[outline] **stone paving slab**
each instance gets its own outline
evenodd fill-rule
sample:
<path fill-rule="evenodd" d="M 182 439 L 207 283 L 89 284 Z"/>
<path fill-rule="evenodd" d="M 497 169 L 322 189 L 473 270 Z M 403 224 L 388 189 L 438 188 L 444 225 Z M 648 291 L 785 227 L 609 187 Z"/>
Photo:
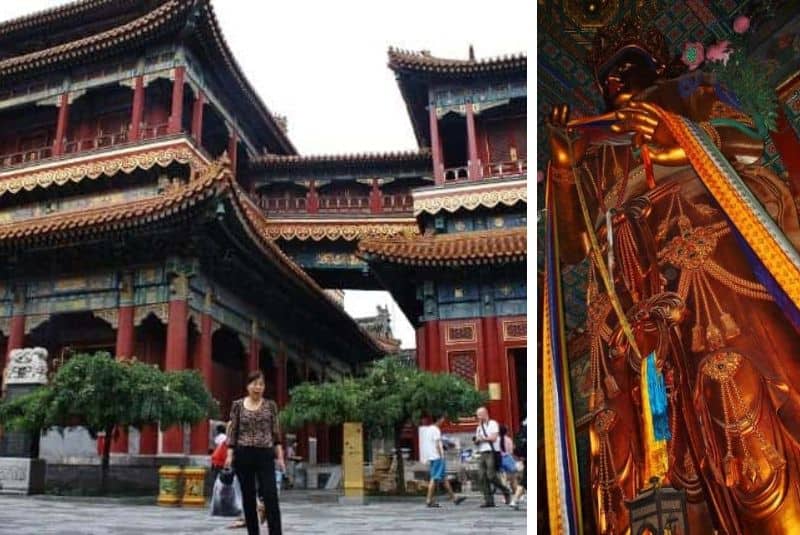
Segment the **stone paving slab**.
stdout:
<path fill-rule="evenodd" d="M 99 500 L 45 497 L 22 497 L 0 496 L 0 533 L 20 535 L 94 535 L 117 534 L 122 535 L 167 534 L 173 535 L 206 533 L 215 534 L 245 534 L 246 530 L 227 530 L 233 519 L 208 516 L 207 510 L 157 507 L 153 505 L 134 505 L 124 500 L 104 499 Z M 286 500 L 281 505 L 284 534 L 354 535 L 403 533 L 408 535 L 431 533 L 460 535 L 498 533 L 505 535 L 526 533 L 526 512 L 502 506 L 492 509 L 479 509 L 480 500 L 470 499 L 458 507 L 445 502 L 440 509 L 426 508 L 422 502 L 407 501 L 372 503 L 365 506 L 347 506 L 330 503 L 311 503 L 300 500 Z M 267 534 L 269 530 L 264 526 L 261 533 Z"/>

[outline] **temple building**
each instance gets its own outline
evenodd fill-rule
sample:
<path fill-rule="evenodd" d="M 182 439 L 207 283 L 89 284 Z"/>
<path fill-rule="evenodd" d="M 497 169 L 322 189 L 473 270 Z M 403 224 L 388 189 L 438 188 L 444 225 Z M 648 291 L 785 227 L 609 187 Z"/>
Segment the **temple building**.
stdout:
<path fill-rule="evenodd" d="M 527 328 L 526 323 L 526 209 L 527 203 L 526 56 L 486 59 L 441 59 L 427 53 L 389 49 L 388 60 L 408 109 L 418 148 L 407 152 L 299 155 L 287 135 L 287 119 L 271 113 L 247 80 L 226 43 L 209 0 L 82 0 L 0 24 L 0 346 L 3 356 L 17 347 L 45 346 L 55 368 L 78 352 L 105 350 L 119 358 L 134 357 L 167 370 L 198 369 L 226 415 L 232 400 L 243 393 L 245 372 L 259 367 L 266 373 L 268 393 L 284 406 L 294 385 L 357 373 L 367 361 L 395 352 L 426 370 L 456 374 L 490 394 L 492 416 L 516 430 L 525 414 Z M 113 453 L 134 455 L 206 454 L 209 446 L 208 423 L 200 423 L 189 432 L 150 428 L 113 437 Z M 343 310 L 342 289 L 388 290 L 417 331 L 417 351 L 401 351 L 383 310 L 368 321 L 356 322 Z M 318 462 L 339 462 L 341 432 L 310 425 L 299 434 L 301 455 L 307 454 L 308 437 L 316 437 Z M 455 432 L 474 429 L 473 419 L 453 424 Z"/>
<path fill-rule="evenodd" d="M 544 533 L 640 534 L 645 533 L 794 533 L 800 523 L 800 497 L 793 490 L 800 483 L 800 450 L 797 349 L 800 345 L 800 217 L 800 55 L 800 14 L 795 3 L 740 0 L 570 3 L 544 0 L 538 3 L 537 281 L 539 286 L 538 403 L 538 530 Z"/>

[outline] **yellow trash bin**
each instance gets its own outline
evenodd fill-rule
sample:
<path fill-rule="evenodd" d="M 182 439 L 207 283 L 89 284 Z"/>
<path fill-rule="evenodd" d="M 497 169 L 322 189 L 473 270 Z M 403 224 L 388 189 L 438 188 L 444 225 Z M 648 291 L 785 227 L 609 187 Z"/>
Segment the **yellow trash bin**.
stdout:
<path fill-rule="evenodd" d="M 188 507 L 205 507 L 204 487 L 206 471 L 205 467 L 188 467 L 183 470 L 184 481 L 182 505 Z"/>
<path fill-rule="evenodd" d="M 158 505 L 167 506 L 176 506 L 180 505 L 180 479 L 183 468 L 176 466 L 162 466 L 159 470 L 159 495 L 157 501 Z"/>

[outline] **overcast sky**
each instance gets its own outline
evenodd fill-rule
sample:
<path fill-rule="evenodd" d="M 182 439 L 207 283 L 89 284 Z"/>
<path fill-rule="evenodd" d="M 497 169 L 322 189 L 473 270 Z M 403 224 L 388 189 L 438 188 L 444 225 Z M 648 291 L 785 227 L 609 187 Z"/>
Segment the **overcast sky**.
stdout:
<path fill-rule="evenodd" d="M 469 44 L 473 44 L 477 58 L 524 52 L 534 25 L 532 10 L 521 0 L 403 0 L 395 2 L 383 0 L 291 0 L 283 2 L 256 0 L 215 0 L 213 4 L 225 37 L 246 76 L 272 112 L 287 116 L 291 140 L 301 154 L 352 153 L 371 151 L 410 150 L 417 148 L 405 106 L 392 73 L 386 66 L 388 46 L 414 50 L 429 49 L 436 57 L 467 58 Z M 347 311 L 356 316 L 373 315 L 377 304 L 390 303 L 395 333 L 403 340 L 403 347 L 415 347 L 413 329 L 386 292 L 354 292 L 347 295 L 345 300 Z M 0 21 L 66 3 L 59 0 L 0 1 Z"/>

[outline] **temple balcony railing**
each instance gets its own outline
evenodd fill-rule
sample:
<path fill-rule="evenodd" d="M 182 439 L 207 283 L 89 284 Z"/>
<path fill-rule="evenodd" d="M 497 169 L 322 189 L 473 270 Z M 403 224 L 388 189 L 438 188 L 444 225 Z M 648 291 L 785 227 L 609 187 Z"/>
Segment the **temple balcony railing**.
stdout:
<path fill-rule="evenodd" d="M 256 202 L 265 214 L 269 215 L 282 214 L 362 214 L 373 213 L 410 213 L 413 209 L 413 198 L 411 194 L 401 193 L 400 194 L 382 195 L 380 210 L 375 210 L 368 196 L 319 196 L 314 200 L 308 197 L 256 195 Z"/>
<path fill-rule="evenodd" d="M 167 123 L 154 125 L 142 125 L 137 140 L 130 139 L 130 129 L 129 125 L 116 132 L 104 132 L 92 137 L 87 137 L 67 139 L 63 142 L 61 154 L 55 154 L 53 144 L 49 144 L 11 153 L 0 154 L 0 169 L 19 167 L 50 159 L 65 159 L 97 151 L 102 151 L 112 147 L 120 147 L 134 145 L 139 142 L 172 137 L 176 135 L 187 136 L 194 140 L 188 133 L 183 131 L 178 134 L 168 134 Z M 206 152 L 203 147 L 196 147 L 202 151 Z"/>
<path fill-rule="evenodd" d="M 482 169 L 484 178 L 504 178 L 516 176 L 521 176 L 527 174 L 527 159 L 519 159 L 512 161 L 496 162 L 484 165 Z"/>
<path fill-rule="evenodd" d="M 40 146 L 42 147 L 33 148 L 18 152 L 0 155 L 0 168 L 16 166 L 49 158 L 52 156 L 52 145 Z"/>
<path fill-rule="evenodd" d="M 527 159 L 518 159 L 513 161 L 493 162 L 488 164 L 484 164 L 478 159 L 475 166 L 469 162 L 464 166 L 445 168 L 443 169 L 444 184 L 464 183 L 470 181 L 521 176 L 527 173 Z"/>

